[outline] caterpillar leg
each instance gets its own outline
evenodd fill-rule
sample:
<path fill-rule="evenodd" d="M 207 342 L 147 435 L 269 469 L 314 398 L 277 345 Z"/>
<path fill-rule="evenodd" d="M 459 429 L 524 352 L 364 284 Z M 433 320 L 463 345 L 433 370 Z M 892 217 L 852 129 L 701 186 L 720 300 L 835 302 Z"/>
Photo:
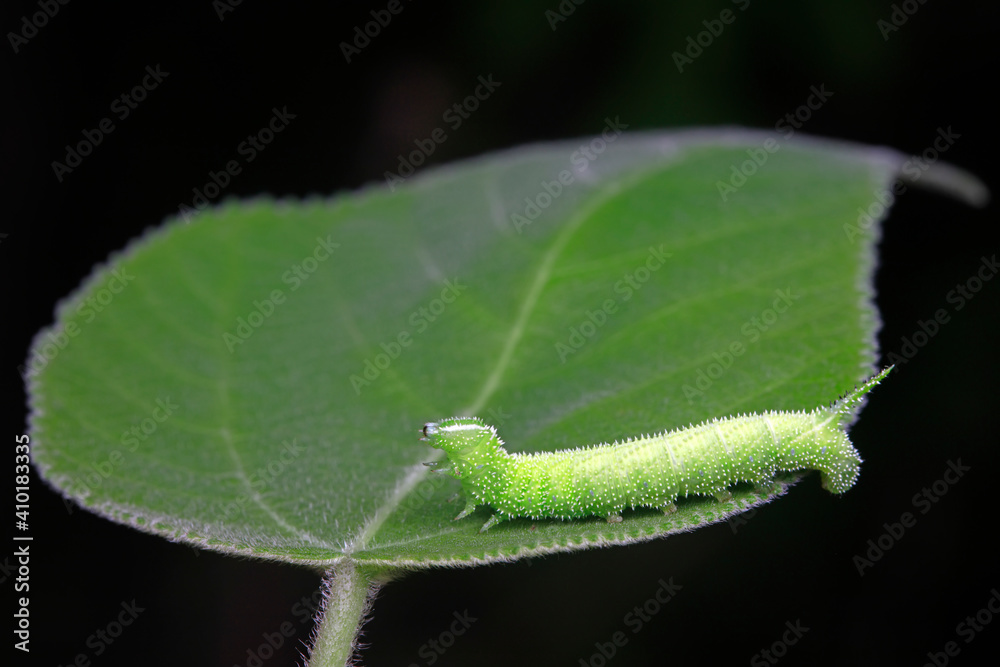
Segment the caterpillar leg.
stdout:
<path fill-rule="evenodd" d="M 505 520 L 505 517 L 499 514 L 494 514 L 487 522 L 483 524 L 479 531 L 480 533 L 484 533 L 492 526 Z"/>
<path fill-rule="evenodd" d="M 465 507 L 453 520 L 459 520 L 467 516 L 471 513 L 476 510 L 476 504 L 471 498 L 467 503 Z"/>
<path fill-rule="evenodd" d="M 605 516 L 606 520 L 608 524 L 622 522 L 623 520 L 622 516 L 618 514 L 612 514 Z"/>
<path fill-rule="evenodd" d="M 768 495 L 775 494 L 781 491 L 781 485 L 769 479 L 754 484 L 755 493 Z"/>
<path fill-rule="evenodd" d="M 665 514 L 663 515 L 668 515 L 676 513 L 678 509 L 675 503 L 669 502 L 658 508 Z"/>
<path fill-rule="evenodd" d="M 718 502 L 724 502 L 728 501 L 732 499 L 732 493 L 728 489 L 724 489 L 721 491 L 713 493 L 713 495 Z"/>

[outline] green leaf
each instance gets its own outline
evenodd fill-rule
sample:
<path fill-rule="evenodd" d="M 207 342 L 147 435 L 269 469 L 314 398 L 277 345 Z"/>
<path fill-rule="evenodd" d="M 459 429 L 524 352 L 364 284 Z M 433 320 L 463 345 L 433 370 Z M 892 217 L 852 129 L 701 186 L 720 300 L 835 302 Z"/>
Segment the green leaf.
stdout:
<path fill-rule="evenodd" d="M 480 563 L 532 554 L 648 539 L 714 522 L 772 498 L 740 487 L 730 502 L 683 498 L 675 515 L 637 509 L 613 526 L 597 518 L 567 522 L 515 520 L 479 535 L 487 510 L 452 522 L 463 503 L 446 502 L 460 486 L 420 465 L 438 455 L 418 439 L 422 423 L 457 414 L 479 416 L 496 425 L 511 451 L 551 450 L 605 441 L 747 411 L 810 408 L 833 401 L 874 369 L 877 314 L 871 302 L 874 241 L 902 156 L 889 151 L 832 142 L 776 140 L 773 135 L 740 130 L 618 135 L 610 125 L 603 138 L 526 147 L 426 172 L 392 191 L 381 186 L 327 200 L 232 202 L 150 232 L 100 269 L 58 308 L 56 324 L 38 335 L 28 360 L 35 461 L 49 482 L 90 510 L 151 532 L 214 549 L 325 567 L 344 559 L 379 567 Z"/>

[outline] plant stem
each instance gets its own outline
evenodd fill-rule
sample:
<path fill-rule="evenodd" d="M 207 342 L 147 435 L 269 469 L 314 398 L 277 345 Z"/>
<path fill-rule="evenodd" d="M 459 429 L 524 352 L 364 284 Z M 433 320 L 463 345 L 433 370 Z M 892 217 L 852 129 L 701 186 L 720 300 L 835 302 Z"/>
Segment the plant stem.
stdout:
<path fill-rule="evenodd" d="M 352 658 L 358 647 L 357 641 L 362 626 L 366 620 L 379 586 L 370 572 L 360 569 L 354 561 L 345 560 L 326 573 L 323 583 L 324 595 L 323 605 L 316 620 L 316 628 L 313 635 L 312 647 L 307 667 L 342 667 L 354 664 Z"/>

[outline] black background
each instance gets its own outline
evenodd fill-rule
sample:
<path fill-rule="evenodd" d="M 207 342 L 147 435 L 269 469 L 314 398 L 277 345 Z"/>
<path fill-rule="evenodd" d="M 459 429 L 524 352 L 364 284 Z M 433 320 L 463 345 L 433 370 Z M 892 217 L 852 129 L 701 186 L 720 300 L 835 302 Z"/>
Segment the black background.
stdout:
<path fill-rule="evenodd" d="M 53 306 L 114 250 L 178 210 L 279 107 L 297 117 L 225 190 L 224 196 L 331 194 L 377 180 L 441 122 L 442 111 L 471 93 L 479 75 L 492 75 L 502 86 L 430 158 L 435 164 L 527 142 L 597 133 L 609 115 L 640 129 L 729 123 L 769 128 L 822 84 L 835 94 L 805 125 L 804 132 L 922 152 L 944 127 L 961 135 L 944 157 L 997 189 L 996 110 L 998 11 L 996 4 L 928 1 L 885 39 L 875 23 L 893 12 L 890 2 L 796 3 L 692 3 L 584 2 L 553 31 L 544 14 L 557 0 L 504 4 L 409 2 L 349 64 L 339 47 L 386 2 L 276 3 L 246 0 L 220 18 L 213 4 L 67 3 L 15 53 L 7 35 L 40 9 L 34 1 L 3 4 L 2 238 L 0 256 L 6 295 L 4 401 L 8 439 L 25 431 L 24 389 L 18 372 L 34 332 L 52 321 Z M 984 607 L 1000 580 L 995 522 L 998 280 L 990 281 L 958 312 L 945 296 L 999 250 L 995 204 L 979 210 L 913 190 L 900 198 L 884 227 L 877 282 L 883 353 L 893 352 L 941 307 L 952 319 L 874 394 L 852 436 L 866 461 L 859 484 L 841 499 L 823 492 L 814 476 L 740 526 L 722 524 L 645 545 L 548 557 L 512 565 L 415 573 L 383 589 L 365 633 L 364 665 L 429 665 L 420 649 L 466 610 L 478 620 L 434 664 L 600 665 L 595 646 L 623 630 L 629 641 L 607 664 L 747 664 L 797 620 L 810 629 L 780 662 L 788 664 L 921 664 L 952 640 L 961 648 L 955 665 L 983 664 L 1000 654 L 1000 616 L 966 644 L 955 626 Z M 264 665 L 294 664 L 311 628 L 294 606 L 314 594 L 320 579 L 306 570 L 198 551 L 109 522 L 70 505 L 32 476 L 31 654 L 17 664 L 68 665 L 82 652 L 96 665 L 143 664 L 243 665 L 268 635 L 290 621 L 296 633 Z M 58 181 L 50 164 L 108 115 L 112 100 L 140 82 L 147 65 L 170 74 L 73 172 Z M 905 511 L 917 513 L 916 523 L 861 577 L 853 561 Z M 728 7 L 737 18 L 681 73 L 671 56 Z M 146 611 L 98 657 L 87 640 L 132 600 Z M 623 618 L 671 578 L 683 589 L 635 635 Z M 971 468 L 925 515 L 914 509 L 912 498 L 958 460 Z M 7 625 L 14 607 L 12 559 L 6 555 L 2 575 Z"/>

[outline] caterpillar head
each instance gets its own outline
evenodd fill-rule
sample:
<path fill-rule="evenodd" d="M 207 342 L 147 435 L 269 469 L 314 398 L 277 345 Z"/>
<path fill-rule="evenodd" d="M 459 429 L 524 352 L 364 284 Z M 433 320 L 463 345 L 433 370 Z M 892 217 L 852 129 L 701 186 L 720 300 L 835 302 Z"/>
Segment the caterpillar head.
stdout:
<path fill-rule="evenodd" d="M 436 422 L 430 422 L 425 424 L 422 430 L 424 436 L 422 440 L 428 441 L 432 447 L 443 450 L 451 460 L 468 458 L 472 453 L 485 448 L 493 439 L 497 437 L 495 429 L 476 418 L 463 418 L 455 417 Z"/>

